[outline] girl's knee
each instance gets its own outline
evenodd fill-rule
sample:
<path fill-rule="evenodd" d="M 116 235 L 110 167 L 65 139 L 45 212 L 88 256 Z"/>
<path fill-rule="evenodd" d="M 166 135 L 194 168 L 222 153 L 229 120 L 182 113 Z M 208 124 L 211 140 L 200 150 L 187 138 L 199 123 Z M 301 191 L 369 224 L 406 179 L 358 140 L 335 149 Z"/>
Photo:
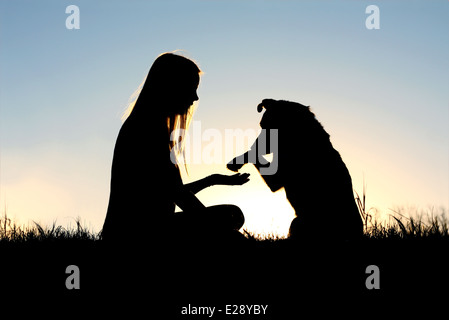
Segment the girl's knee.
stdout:
<path fill-rule="evenodd" d="M 226 204 L 222 205 L 217 205 L 208 208 L 212 211 L 219 216 L 221 216 L 227 226 L 226 227 L 231 229 L 238 230 L 242 227 L 245 221 L 244 215 L 242 211 L 238 206 L 230 204 Z"/>
<path fill-rule="evenodd" d="M 234 205 L 228 205 L 228 209 L 231 215 L 232 220 L 233 224 L 233 229 L 238 230 L 242 227 L 245 221 L 244 215 L 242 211 L 238 206 Z"/>

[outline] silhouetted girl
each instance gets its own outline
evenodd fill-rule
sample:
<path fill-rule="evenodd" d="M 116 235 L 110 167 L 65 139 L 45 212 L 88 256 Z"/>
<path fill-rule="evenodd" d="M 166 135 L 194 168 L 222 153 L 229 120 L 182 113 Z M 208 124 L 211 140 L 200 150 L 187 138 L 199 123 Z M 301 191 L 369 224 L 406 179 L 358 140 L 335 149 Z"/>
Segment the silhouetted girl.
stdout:
<path fill-rule="evenodd" d="M 193 183 L 184 185 L 174 155 L 182 149 L 176 141 L 171 141 L 171 134 L 176 128 L 186 129 L 191 116 L 192 104 L 199 99 L 196 92 L 199 83 L 201 71 L 194 62 L 182 56 L 171 53 L 166 53 L 159 56 L 152 65 L 138 99 L 121 129 L 116 142 L 113 160 L 109 206 L 102 233 L 103 240 L 121 240 L 152 241 L 162 237 L 171 238 L 180 232 L 184 236 L 206 232 L 222 236 L 229 231 L 240 229 L 244 222 L 243 214 L 238 207 L 231 205 L 224 205 L 205 207 L 194 194 L 202 189 L 215 184 L 240 185 L 248 181 L 248 174 L 227 176 L 215 174 Z M 184 212 L 175 214 L 175 204 L 181 208 Z"/>

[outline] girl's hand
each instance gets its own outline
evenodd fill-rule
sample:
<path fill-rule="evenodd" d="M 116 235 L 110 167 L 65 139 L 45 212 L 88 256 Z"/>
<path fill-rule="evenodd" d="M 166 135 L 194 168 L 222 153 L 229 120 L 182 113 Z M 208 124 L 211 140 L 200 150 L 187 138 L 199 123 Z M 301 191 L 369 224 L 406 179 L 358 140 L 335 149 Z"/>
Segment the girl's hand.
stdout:
<path fill-rule="evenodd" d="M 245 173 L 241 174 L 242 173 L 235 173 L 237 174 L 229 175 L 231 176 L 220 174 L 214 174 L 210 177 L 212 177 L 213 184 L 218 185 L 242 185 L 249 181 L 249 173 Z"/>

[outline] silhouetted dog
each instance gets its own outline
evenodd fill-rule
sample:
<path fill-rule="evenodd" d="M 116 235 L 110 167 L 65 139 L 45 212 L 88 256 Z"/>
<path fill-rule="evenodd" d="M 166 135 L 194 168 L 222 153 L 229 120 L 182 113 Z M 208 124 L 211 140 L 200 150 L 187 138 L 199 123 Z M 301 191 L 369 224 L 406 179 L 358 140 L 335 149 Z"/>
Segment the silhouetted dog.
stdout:
<path fill-rule="evenodd" d="M 328 134 L 317 120 L 309 107 L 294 102 L 265 99 L 257 108 L 258 112 L 266 109 L 260 124 L 263 130 L 249 151 L 231 161 L 228 165 L 229 170 L 237 171 L 246 163 L 253 163 L 259 171 L 270 189 L 275 192 L 284 186 L 287 198 L 294 209 L 297 216 L 292 222 L 290 228 L 290 237 L 318 241 L 324 239 L 351 239 L 359 237 L 362 233 L 363 224 L 354 198 L 351 177 L 338 152 L 333 148 Z M 268 163 L 260 156 L 273 153 L 273 161 Z M 274 134 L 278 139 L 273 139 Z"/>

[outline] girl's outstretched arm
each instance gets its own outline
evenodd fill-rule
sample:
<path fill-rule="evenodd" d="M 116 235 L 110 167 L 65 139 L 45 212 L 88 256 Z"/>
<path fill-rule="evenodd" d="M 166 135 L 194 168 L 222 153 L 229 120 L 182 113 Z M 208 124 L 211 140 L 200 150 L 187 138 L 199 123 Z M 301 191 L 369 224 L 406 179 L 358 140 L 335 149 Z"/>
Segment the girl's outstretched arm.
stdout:
<path fill-rule="evenodd" d="M 180 208 L 185 212 L 197 212 L 202 210 L 206 208 L 202 202 L 190 191 L 188 189 L 184 188 L 184 189 L 179 191 L 177 195 L 175 201 L 176 205 Z"/>

